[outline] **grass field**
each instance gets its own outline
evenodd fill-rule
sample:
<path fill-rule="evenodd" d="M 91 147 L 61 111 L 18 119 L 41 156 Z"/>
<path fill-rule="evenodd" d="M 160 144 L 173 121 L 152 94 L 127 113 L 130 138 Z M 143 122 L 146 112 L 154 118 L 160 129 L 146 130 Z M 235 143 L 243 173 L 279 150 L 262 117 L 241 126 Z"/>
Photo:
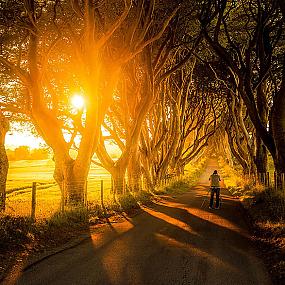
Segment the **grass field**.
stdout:
<path fill-rule="evenodd" d="M 53 178 L 54 162 L 51 160 L 24 160 L 20 161 L 13 161 L 9 162 L 9 169 L 7 183 L 7 192 L 6 213 L 19 216 L 29 216 L 31 212 L 31 197 L 32 183 L 37 181 L 36 210 L 36 216 L 38 219 L 51 217 L 60 207 L 60 203 L 61 195 L 60 190 Z M 101 181 L 102 179 L 104 183 L 104 196 L 109 196 L 111 188 L 111 175 L 104 169 L 92 164 L 89 174 L 87 184 L 87 201 L 91 203 L 99 201 L 100 197 Z"/>
<path fill-rule="evenodd" d="M 6 213 L 11 215 L 20 216 L 31 216 L 32 184 L 33 182 L 37 182 L 36 202 L 36 218 L 38 219 L 49 218 L 60 210 L 61 194 L 60 189 L 53 179 L 54 163 L 52 160 L 24 160 L 20 161 L 11 161 L 8 174 L 7 188 Z M 113 196 L 111 193 L 111 175 L 104 169 L 94 165 L 91 166 L 87 182 L 87 204 L 91 205 L 100 203 L 101 195 L 101 180 L 103 180 L 104 196 L 105 205 L 111 204 Z M 185 174 L 195 181 L 194 177 L 198 176 L 201 166 L 199 165 L 188 165 L 185 170 Z"/>

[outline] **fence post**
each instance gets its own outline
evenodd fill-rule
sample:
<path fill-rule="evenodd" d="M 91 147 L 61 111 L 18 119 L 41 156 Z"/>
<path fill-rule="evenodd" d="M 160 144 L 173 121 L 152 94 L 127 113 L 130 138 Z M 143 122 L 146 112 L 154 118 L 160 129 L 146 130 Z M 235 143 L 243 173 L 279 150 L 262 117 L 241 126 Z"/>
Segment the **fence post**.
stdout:
<path fill-rule="evenodd" d="M 38 183 L 34 182 L 32 184 L 32 198 L 31 213 L 31 218 L 32 222 L 35 222 L 35 218 L 36 204 L 36 196 L 37 184 Z"/>
<path fill-rule="evenodd" d="M 6 186 L 5 184 L 1 184 L 0 187 L 1 191 L 0 192 L 0 212 L 4 212 L 5 210 L 6 196 L 6 192 L 5 190 Z"/>
<path fill-rule="evenodd" d="M 275 171 L 274 173 L 274 188 L 276 191 L 277 187 L 277 175 Z"/>
<path fill-rule="evenodd" d="M 87 208 L 87 193 L 88 187 L 87 189 L 88 184 L 87 186 L 88 180 L 85 181 L 84 194 L 84 203 Z"/>
<path fill-rule="evenodd" d="M 65 204 L 64 206 L 65 202 L 65 198 L 63 193 L 61 193 L 61 200 L 60 209 L 62 214 L 64 212 L 64 208 Z"/>
<path fill-rule="evenodd" d="M 64 212 L 65 204 L 65 184 L 66 183 L 62 182 L 60 187 L 61 193 L 61 199 L 60 210 L 62 214 Z"/>
<path fill-rule="evenodd" d="M 104 208 L 104 194 L 103 196 L 104 192 L 103 194 L 104 191 L 103 180 L 101 180 L 101 203 L 103 210 Z"/>

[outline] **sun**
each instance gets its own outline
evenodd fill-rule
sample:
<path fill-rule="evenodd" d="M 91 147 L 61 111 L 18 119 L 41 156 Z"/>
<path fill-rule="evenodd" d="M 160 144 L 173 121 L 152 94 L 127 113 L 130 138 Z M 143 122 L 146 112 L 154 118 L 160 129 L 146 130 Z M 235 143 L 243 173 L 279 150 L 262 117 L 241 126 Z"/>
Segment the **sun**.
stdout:
<path fill-rule="evenodd" d="M 73 107 L 80 110 L 81 109 L 85 106 L 85 102 L 83 96 L 79 94 L 74 94 L 71 99 L 71 103 Z"/>

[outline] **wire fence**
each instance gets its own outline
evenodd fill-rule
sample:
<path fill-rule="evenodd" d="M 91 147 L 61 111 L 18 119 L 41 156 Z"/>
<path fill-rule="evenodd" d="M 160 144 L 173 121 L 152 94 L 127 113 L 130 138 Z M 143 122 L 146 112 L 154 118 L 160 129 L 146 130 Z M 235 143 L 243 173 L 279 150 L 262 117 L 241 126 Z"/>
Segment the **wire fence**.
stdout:
<path fill-rule="evenodd" d="M 258 178 L 259 182 L 265 186 L 265 187 L 277 189 L 285 191 L 285 173 L 279 173 L 275 172 L 271 173 L 269 172 L 265 172 L 267 173 L 258 173 Z"/>
<path fill-rule="evenodd" d="M 5 213 L 10 215 L 17 216 L 31 217 L 33 219 L 42 219 L 50 217 L 62 209 L 63 202 L 62 199 L 62 193 L 59 186 L 55 183 L 48 182 L 45 184 L 34 181 L 29 185 L 25 185 L 24 189 L 12 189 L 7 192 L 5 204 Z M 109 199 L 112 192 L 111 181 L 111 177 L 100 177 L 98 178 L 92 178 L 88 179 L 86 184 L 85 203 L 86 205 L 94 203 L 100 203 L 102 195 L 102 185 L 103 187 L 103 193 L 105 198 Z"/>
<path fill-rule="evenodd" d="M 49 218 L 59 211 L 65 211 L 65 202 L 62 198 L 67 196 L 62 194 L 60 187 L 55 182 L 51 181 L 45 183 L 41 181 L 41 182 L 33 181 L 30 185 L 26 185 L 23 187 L 18 187 L 14 189 L 9 189 L 6 194 L 5 209 L 5 213 L 10 215 L 17 216 L 30 217 L 32 220 Z M 101 205 L 105 202 L 108 202 L 114 199 L 113 183 L 110 176 L 104 176 L 102 177 L 91 177 L 85 182 L 84 205 L 87 207 L 91 207 L 96 204 Z M 125 192 L 132 192 L 139 184 L 139 188 L 135 191 L 148 191 L 151 187 L 145 179 L 138 178 L 131 181 L 126 177 L 124 182 L 125 186 Z M 172 183 L 182 178 L 180 176 L 168 175 L 156 185 L 155 190 L 159 191 L 159 189 L 163 188 Z M 136 181 L 135 186 L 133 185 L 133 181 Z M 81 188 L 81 185 L 76 185 L 80 188 Z M 76 194 L 76 189 L 74 191 Z"/>
<path fill-rule="evenodd" d="M 8 177 L 5 204 L 5 213 L 14 216 L 29 217 L 35 220 L 48 219 L 57 213 L 65 210 L 63 197 L 66 197 L 66 193 L 62 193 L 60 188 L 56 182 L 52 179 L 52 164 L 45 161 L 42 161 L 31 164 L 27 169 L 27 162 L 20 162 L 11 169 L 10 176 Z M 107 207 L 111 206 L 114 201 L 114 183 L 111 179 L 111 175 L 104 170 L 95 168 L 89 173 L 87 181 L 81 182 L 85 184 L 84 203 L 87 208 L 102 206 L 103 202 Z M 204 164 L 202 161 L 200 164 L 191 165 L 185 171 L 185 176 L 168 175 L 156 182 L 150 182 L 140 173 L 130 176 L 126 175 L 124 180 L 125 192 L 130 192 L 147 191 L 154 192 L 166 189 L 169 185 L 186 177 L 194 182 L 196 177 L 200 172 Z M 39 177 L 39 180 L 33 179 L 33 177 Z"/>

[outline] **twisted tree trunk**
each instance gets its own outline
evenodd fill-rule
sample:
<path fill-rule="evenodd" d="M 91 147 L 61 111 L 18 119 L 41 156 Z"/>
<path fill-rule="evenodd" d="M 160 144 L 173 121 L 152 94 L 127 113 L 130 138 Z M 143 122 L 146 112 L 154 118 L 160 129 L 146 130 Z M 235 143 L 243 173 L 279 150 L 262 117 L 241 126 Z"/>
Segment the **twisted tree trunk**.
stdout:
<path fill-rule="evenodd" d="M 131 191 L 134 192 L 138 192 L 142 190 L 142 173 L 138 151 L 136 151 L 130 159 L 129 164 L 127 169 L 128 177 L 128 186 L 129 186 Z"/>
<path fill-rule="evenodd" d="M 268 113 L 269 111 L 268 104 L 265 92 L 266 85 L 266 81 L 262 83 L 258 86 L 257 93 L 257 109 L 262 123 L 265 127 L 268 123 Z M 257 132 L 256 137 L 256 150 L 255 163 L 257 170 L 258 173 L 266 173 L 267 171 L 267 149 L 261 138 L 261 137 Z"/>
<path fill-rule="evenodd" d="M 62 194 L 64 198 L 64 205 L 82 205 L 84 202 L 84 196 L 86 189 L 86 184 L 88 172 L 84 171 L 79 171 L 75 167 L 75 161 L 72 159 L 55 159 L 55 163 L 54 178 L 60 187 Z"/>
<path fill-rule="evenodd" d="M 125 194 L 126 190 L 126 183 L 125 178 L 126 168 L 119 165 L 115 167 L 114 167 L 111 173 L 113 186 L 113 190 L 115 194 L 120 195 Z"/>
<path fill-rule="evenodd" d="M 7 119 L 5 117 L 0 110 L 0 211 L 4 211 L 5 210 L 6 190 L 6 184 L 8 171 L 9 165 L 7 156 L 5 148 L 5 136 L 9 128 L 9 124 Z"/>
<path fill-rule="evenodd" d="M 271 115 L 272 120 L 270 125 L 272 126 L 272 133 L 274 141 L 276 148 L 276 155 L 274 159 L 275 168 L 278 173 L 285 173 L 285 147 L 284 149 L 285 143 L 285 65 L 284 63 L 283 72 L 283 76 L 281 86 L 279 91 L 274 98 L 272 112 L 272 117 Z"/>

